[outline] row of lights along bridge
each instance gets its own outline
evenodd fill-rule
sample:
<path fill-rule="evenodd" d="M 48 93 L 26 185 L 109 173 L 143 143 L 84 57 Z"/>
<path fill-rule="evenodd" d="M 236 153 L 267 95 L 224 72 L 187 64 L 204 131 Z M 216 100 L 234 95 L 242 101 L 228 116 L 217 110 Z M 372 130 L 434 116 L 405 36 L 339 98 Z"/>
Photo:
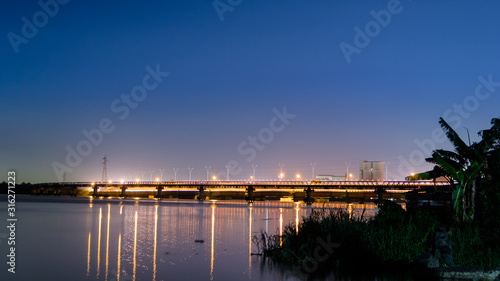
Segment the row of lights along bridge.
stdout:
<path fill-rule="evenodd" d="M 345 176 L 330 176 L 332 175 L 315 176 L 316 163 L 310 163 L 311 167 L 311 180 L 319 179 L 323 179 L 341 181 L 351 181 L 355 180 L 353 174 L 349 172 L 350 163 L 345 162 L 346 168 L 346 172 Z M 149 170 L 150 177 L 149 182 L 163 182 L 163 173 L 167 170 L 163 169 L 158 169 L 159 177 L 154 177 L 156 170 Z M 146 172 L 142 171 L 133 175 L 129 175 L 127 181 L 144 182 Z M 219 178 L 214 174 L 210 175 L 211 166 L 205 166 L 206 174 L 206 181 L 211 181 L 224 180 Z M 113 183 L 113 181 L 107 179 L 107 170 L 106 165 L 108 161 L 106 157 L 103 157 L 103 174 L 101 182 L 106 182 Z M 284 164 L 279 164 L 279 171 L 278 178 L 280 181 L 285 180 Z M 257 180 L 256 175 L 256 170 L 258 166 L 256 164 L 252 164 L 253 174 L 246 180 Z M 232 167 L 230 165 L 226 165 L 226 180 L 230 180 L 229 174 Z M 291 179 L 286 180 L 305 180 L 299 172 Z M 189 174 L 189 181 L 192 181 L 192 173 L 194 169 L 193 167 L 187 167 Z M 174 176 L 173 181 L 177 181 L 177 176 L 178 168 L 172 168 Z M 387 168 L 389 163 L 380 162 L 385 164 L 386 172 L 386 181 L 387 179 Z M 373 173 L 374 169 L 373 167 L 367 171 Z M 127 180 L 121 179 L 119 183 L 123 183 Z"/>

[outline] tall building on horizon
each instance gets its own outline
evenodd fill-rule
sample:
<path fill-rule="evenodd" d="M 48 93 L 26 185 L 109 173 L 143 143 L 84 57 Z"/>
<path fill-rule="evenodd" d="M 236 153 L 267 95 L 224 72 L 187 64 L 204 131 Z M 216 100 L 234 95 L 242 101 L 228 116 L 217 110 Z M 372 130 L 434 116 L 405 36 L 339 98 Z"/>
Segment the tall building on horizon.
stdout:
<path fill-rule="evenodd" d="M 384 164 L 386 164 L 382 161 L 372 161 L 362 160 L 364 161 L 360 161 L 359 174 L 359 179 L 362 180 L 383 181 L 384 179 Z"/>

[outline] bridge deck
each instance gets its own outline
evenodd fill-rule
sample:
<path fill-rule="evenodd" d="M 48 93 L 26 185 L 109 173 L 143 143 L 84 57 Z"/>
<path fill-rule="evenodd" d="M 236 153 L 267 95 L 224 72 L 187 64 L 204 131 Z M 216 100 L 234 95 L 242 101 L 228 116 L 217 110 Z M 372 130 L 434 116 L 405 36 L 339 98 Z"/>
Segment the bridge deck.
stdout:
<path fill-rule="evenodd" d="M 201 186 L 223 188 L 244 188 L 249 186 L 253 186 L 257 188 L 303 188 L 308 187 L 324 189 L 344 189 L 348 188 L 361 189 L 371 189 L 379 187 L 383 187 L 387 189 L 400 189 L 404 190 L 413 189 L 421 187 L 428 187 L 435 186 L 446 187 L 451 185 L 447 182 L 417 181 L 271 181 L 253 181 L 235 180 L 233 181 L 143 181 L 132 181 L 110 182 L 105 183 L 99 182 L 52 182 L 35 184 L 35 186 L 42 187 L 90 187 L 94 186 L 103 187 L 114 187 L 118 188 L 125 187 L 155 187 L 162 186 L 163 188 L 184 187 L 197 187 Z"/>

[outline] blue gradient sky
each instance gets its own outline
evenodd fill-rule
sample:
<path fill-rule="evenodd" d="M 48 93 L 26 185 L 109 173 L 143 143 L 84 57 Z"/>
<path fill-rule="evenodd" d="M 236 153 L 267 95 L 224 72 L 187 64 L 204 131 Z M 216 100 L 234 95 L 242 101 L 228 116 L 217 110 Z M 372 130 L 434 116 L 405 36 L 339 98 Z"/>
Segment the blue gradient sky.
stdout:
<path fill-rule="evenodd" d="M 310 179 L 312 162 L 317 163 L 315 174 L 345 174 L 347 161 L 356 177 L 360 160 L 377 160 L 389 162 L 389 178 L 401 179 L 412 171 L 419 172 L 431 167 L 420 160 L 433 145 L 448 148 L 448 143 L 431 140 L 439 118 L 451 109 L 447 116 L 466 139 L 466 126 L 475 140 L 477 131 L 489 127 L 490 118 L 499 116 L 500 90 L 499 86 L 481 87 L 481 99 L 474 96 L 480 77 L 500 82 L 499 51 L 500 2 L 494 1 L 354 1 L 243 1 L 219 17 L 212 1 L 73 1 L 59 5 L 59 10 L 25 43 L 19 44 L 17 54 L 9 39 L 10 32 L 22 36 L 23 16 L 33 23 L 33 16 L 43 9 L 34 1 L 4 1 L 0 6 L 0 19 L 3 37 L 0 43 L 0 92 L 2 96 L 0 166 L 6 180 L 8 169 L 16 169 L 19 181 L 43 182 L 59 180 L 53 166 L 55 162 L 68 167 L 67 181 L 93 181 L 101 179 L 103 155 L 108 156 L 108 178 L 116 180 L 139 177 L 150 178 L 149 171 L 164 169 L 163 179 L 174 178 L 173 168 L 178 168 L 177 179 L 188 179 L 188 166 L 194 167 L 192 179 L 206 179 L 205 165 L 225 179 L 228 161 L 233 164 L 230 178 L 248 178 L 252 173 L 251 165 L 258 165 L 256 178 L 276 178 L 281 162 L 288 179 L 299 173 Z M 169 75 L 121 120 L 121 113 L 111 110 L 111 103 L 141 84 L 148 67 L 157 67 Z M 362 30 L 375 18 L 369 13 L 387 9 L 388 5 L 397 5 L 400 12 L 391 15 L 391 21 L 371 38 L 370 42 L 347 60 L 339 46 L 343 42 L 355 46 L 355 26 Z M 67 166 L 67 146 L 76 149 L 78 143 L 86 139 L 81 130 L 95 130 L 103 118 L 109 118 L 115 128 L 74 167 Z M 264 132 L 275 115 L 273 109 L 282 110 L 297 116 L 261 148 L 250 162 L 248 137 Z M 456 104 L 467 108 L 460 114 Z"/>

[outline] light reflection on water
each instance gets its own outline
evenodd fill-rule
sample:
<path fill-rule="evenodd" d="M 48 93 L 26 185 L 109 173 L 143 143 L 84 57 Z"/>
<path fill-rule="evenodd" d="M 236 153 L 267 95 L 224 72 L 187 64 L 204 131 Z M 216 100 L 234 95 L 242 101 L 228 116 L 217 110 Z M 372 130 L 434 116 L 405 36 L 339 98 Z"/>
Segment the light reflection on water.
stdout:
<path fill-rule="evenodd" d="M 290 224 L 297 230 L 301 217 L 309 215 L 313 208 L 348 208 L 349 212 L 366 210 L 365 216 L 373 216 L 377 210 L 374 204 L 361 204 L 327 203 L 312 207 L 301 204 L 281 202 L 256 202 L 250 205 L 242 201 L 233 201 L 201 202 L 186 200 L 153 200 L 87 199 L 77 198 L 79 203 L 75 203 L 73 199 L 63 198 L 53 199 L 49 202 L 32 198 L 19 204 L 19 217 L 27 222 L 36 220 L 41 214 L 37 210 L 46 209 L 48 218 L 43 225 L 34 224 L 25 226 L 24 232 L 37 233 L 40 239 L 24 239 L 22 246 L 26 248 L 22 262 L 27 265 L 34 263 L 47 271 L 58 270 L 57 280 L 199 280 L 296 280 L 292 276 L 286 277 L 278 270 L 274 270 L 268 266 L 262 266 L 262 257 L 250 254 L 258 252 L 251 238 L 264 230 L 270 234 L 282 234 L 285 226 Z M 63 245 L 63 247 L 54 252 L 67 254 L 51 255 L 49 259 L 38 259 L 36 255 L 29 255 L 31 248 L 44 252 L 51 252 L 53 248 L 43 249 L 45 245 Z M 38 275 L 28 270 L 20 270 L 16 280 L 35 280 Z M 74 264 L 70 271 L 66 264 Z M 65 221 L 65 225 L 60 225 L 58 221 Z M 72 243 L 62 243 L 69 239 Z M 59 231 L 58 235 L 54 235 L 54 231 Z"/>

